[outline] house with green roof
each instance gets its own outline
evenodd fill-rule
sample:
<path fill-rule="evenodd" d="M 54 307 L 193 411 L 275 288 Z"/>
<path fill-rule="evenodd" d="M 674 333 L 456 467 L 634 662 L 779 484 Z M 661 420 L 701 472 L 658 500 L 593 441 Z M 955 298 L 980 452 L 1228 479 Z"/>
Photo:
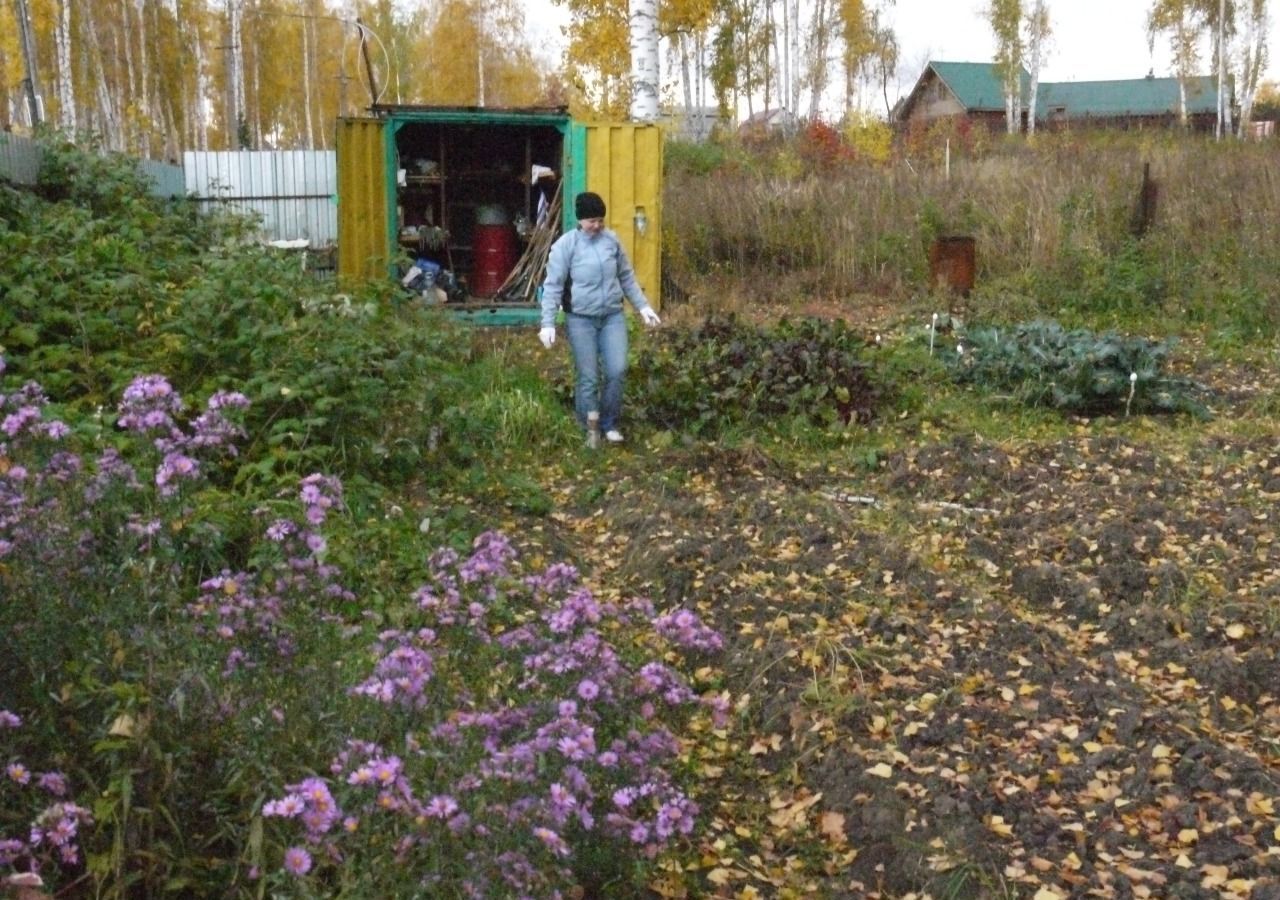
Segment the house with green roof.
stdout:
<path fill-rule="evenodd" d="M 1039 82 L 1034 114 L 1038 129 L 1060 130 L 1075 127 L 1135 128 L 1175 126 L 1180 120 L 1181 92 L 1178 78 L 1157 78 L 1150 75 L 1139 79 L 1075 82 Z M 1005 130 L 1005 101 L 1001 77 L 993 63 L 930 61 L 911 92 L 898 104 L 894 120 L 904 128 L 943 118 L 963 117 L 997 132 Z M 1217 80 L 1211 76 L 1198 76 L 1187 80 L 1185 99 L 1189 126 L 1197 130 L 1212 130 L 1217 117 Z M 1029 100 L 1030 76 L 1025 70 L 1021 71 L 1023 104 Z M 1029 110 L 1022 110 L 1021 129 L 1026 129 Z"/>

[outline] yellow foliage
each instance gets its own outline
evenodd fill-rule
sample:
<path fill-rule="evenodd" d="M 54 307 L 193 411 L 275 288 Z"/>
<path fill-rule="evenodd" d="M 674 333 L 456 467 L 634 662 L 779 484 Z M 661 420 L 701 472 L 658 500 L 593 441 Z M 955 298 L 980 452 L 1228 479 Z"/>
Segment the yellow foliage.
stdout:
<path fill-rule="evenodd" d="M 847 117 L 841 131 L 843 139 L 856 152 L 856 158 L 883 163 L 891 158 L 894 133 L 889 123 L 860 111 Z"/>

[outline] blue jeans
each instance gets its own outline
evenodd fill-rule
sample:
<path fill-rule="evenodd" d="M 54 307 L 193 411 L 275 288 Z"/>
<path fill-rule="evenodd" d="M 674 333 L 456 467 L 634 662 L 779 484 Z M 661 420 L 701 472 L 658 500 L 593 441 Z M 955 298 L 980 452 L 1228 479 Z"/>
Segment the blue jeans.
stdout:
<path fill-rule="evenodd" d="M 589 410 L 599 410 L 600 426 L 602 432 L 617 428 L 620 420 L 624 376 L 627 365 L 627 327 L 623 314 L 621 310 L 600 316 L 565 314 L 566 329 L 576 369 L 575 410 L 578 421 L 585 429 Z M 603 390 L 599 389 L 601 369 L 603 369 Z"/>

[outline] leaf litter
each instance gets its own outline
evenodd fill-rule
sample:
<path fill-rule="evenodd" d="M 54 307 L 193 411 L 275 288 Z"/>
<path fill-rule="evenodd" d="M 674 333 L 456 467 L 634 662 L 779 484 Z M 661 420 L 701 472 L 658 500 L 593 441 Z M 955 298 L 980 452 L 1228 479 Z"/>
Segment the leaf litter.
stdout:
<path fill-rule="evenodd" d="M 1280 541 L 1280 445 L 1274 429 L 1208 429 L 1189 440 L 1158 428 L 1088 430 L 1057 440 L 1000 444 L 967 435 L 921 443 L 889 455 L 875 471 L 858 475 L 785 465 L 758 450 L 703 445 L 621 455 L 569 480 L 558 466 L 545 472 L 556 512 L 522 526 L 526 544 L 570 556 L 607 592 L 650 595 L 658 605 L 689 604 L 718 625 L 730 645 L 718 664 L 698 672 L 699 689 L 727 691 L 739 716 L 732 728 L 692 734 L 687 749 L 708 818 L 703 844 L 671 862 L 652 887 L 659 896 L 790 897 L 1280 897 Z"/>

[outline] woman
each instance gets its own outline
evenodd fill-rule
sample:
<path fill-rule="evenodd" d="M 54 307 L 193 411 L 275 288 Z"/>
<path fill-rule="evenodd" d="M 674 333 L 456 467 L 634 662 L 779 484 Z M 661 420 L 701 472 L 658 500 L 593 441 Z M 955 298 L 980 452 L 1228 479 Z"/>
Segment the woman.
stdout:
<path fill-rule="evenodd" d="M 550 250 L 543 288 L 539 339 L 548 350 L 555 342 L 555 317 L 568 291 L 565 322 L 576 371 L 575 410 L 579 423 L 591 433 L 591 424 L 598 416 L 598 426 L 607 441 L 617 444 L 625 439 L 619 429 L 624 375 L 627 363 L 627 329 L 622 304 L 624 294 L 649 328 L 660 324 L 659 316 L 650 306 L 635 277 L 634 270 L 614 232 L 604 228 L 605 203 L 597 193 L 583 192 L 576 197 L 575 210 L 578 228 L 561 236 Z M 603 389 L 599 388 L 603 367 Z"/>

